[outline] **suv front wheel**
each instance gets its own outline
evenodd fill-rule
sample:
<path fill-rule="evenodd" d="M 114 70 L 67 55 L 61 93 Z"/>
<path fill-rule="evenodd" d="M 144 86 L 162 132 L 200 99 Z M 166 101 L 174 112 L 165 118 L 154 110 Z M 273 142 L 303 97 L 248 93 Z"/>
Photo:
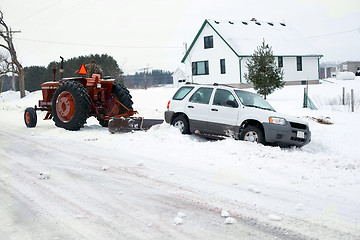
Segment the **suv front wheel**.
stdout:
<path fill-rule="evenodd" d="M 240 136 L 240 140 L 265 144 L 264 136 L 262 130 L 255 126 L 247 126 L 243 131 L 242 129 Z"/>
<path fill-rule="evenodd" d="M 184 115 L 179 115 L 172 121 L 172 125 L 175 127 L 179 129 L 182 134 L 190 134 L 189 125 L 188 121 L 185 117 Z"/>

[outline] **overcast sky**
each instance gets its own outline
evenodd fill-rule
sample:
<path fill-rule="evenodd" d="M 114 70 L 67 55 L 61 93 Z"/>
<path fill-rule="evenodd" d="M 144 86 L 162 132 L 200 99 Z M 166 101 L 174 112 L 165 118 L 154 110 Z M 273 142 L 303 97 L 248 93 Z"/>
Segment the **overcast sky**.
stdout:
<path fill-rule="evenodd" d="M 36 65 L 45 66 L 52 61 L 59 61 L 61 55 L 66 59 L 78 56 L 99 53 L 106 53 L 114 57 L 126 74 L 146 67 L 173 71 L 181 65 L 181 60 L 184 53 L 184 42 L 190 44 L 205 19 L 234 20 L 242 20 L 247 21 L 254 17 L 260 21 L 284 22 L 293 27 L 311 43 L 324 55 L 321 61 L 335 61 L 360 60 L 360 5 L 359 0 L 222 0 L 215 1 L 207 0 L 67 0 L 1 0 L 0 9 L 4 14 L 5 22 L 15 30 L 21 30 L 21 33 L 14 33 L 14 41 L 20 61 L 26 66 Z"/>

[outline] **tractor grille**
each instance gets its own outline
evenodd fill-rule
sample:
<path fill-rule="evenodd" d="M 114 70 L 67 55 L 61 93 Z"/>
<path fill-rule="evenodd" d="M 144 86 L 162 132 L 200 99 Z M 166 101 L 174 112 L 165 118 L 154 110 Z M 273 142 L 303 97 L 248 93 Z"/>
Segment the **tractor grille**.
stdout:
<path fill-rule="evenodd" d="M 290 122 L 291 127 L 293 128 L 302 129 L 304 130 L 308 127 L 306 125 L 298 123 L 292 122 Z"/>

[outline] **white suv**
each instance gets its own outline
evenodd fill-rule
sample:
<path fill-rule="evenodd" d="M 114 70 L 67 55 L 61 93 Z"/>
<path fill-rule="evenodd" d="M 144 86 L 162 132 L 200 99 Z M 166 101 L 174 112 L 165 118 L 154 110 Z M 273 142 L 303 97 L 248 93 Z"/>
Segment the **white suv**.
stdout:
<path fill-rule="evenodd" d="M 307 123 L 295 117 L 288 116 L 276 112 L 268 102 L 258 95 L 250 92 L 218 84 L 210 85 L 186 84 L 180 88 L 169 102 L 165 116 L 165 121 L 177 127 L 185 134 L 195 133 L 200 134 L 211 135 L 232 136 L 237 139 L 265 144 L 269 144 L 283 146 L 295 146 L 300 147 L 310 142 L 311 138 L 311 133 Z"/>

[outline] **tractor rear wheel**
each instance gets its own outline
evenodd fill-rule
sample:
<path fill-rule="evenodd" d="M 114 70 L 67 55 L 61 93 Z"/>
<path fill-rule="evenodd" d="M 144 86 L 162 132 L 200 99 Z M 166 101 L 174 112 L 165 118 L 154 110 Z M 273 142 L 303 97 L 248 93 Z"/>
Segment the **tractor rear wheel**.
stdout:
<path fill-rule="evenodd" d="M 118 101 L 124 105 L 127 109 L 132 109 L 133 101 L 132 102 L 132 97 L 128 89 L 124 86 L 117 82 L 114 82 L 112 88 L 112 92 L 109 101 L 109 109 L 105 110 L 107 115 L 111 117 L 112 116 L 114 116 L 122 114 L 127 112 L 127 110 L 122 106 L 118 106 L 117 102 L 115 101 Z M 108 120 L 105 120 L 101 118 L 98 118 L 99 124 L 104 127 L 108 127 Z"/>
<path fill-rule="evenodd" d="M 36 126 L 37 122 L 37 117 L 35 108 L 31 107 L 27 107 L 24 114 L 24 118 L 25 124 L 28 128 L 32 128 Z"/>
<path fill-rule="evenodd" d="M 90 108 L 90 98 L 86 90 L 82 84 L 76 81 L 69 80 L 58 87 L 55 92 L 52 101 L 52 110 L 53 120 L 56 126 L 69 130 L 78 130 L 83 127 L 86 121 L 89 116 Z"/>

